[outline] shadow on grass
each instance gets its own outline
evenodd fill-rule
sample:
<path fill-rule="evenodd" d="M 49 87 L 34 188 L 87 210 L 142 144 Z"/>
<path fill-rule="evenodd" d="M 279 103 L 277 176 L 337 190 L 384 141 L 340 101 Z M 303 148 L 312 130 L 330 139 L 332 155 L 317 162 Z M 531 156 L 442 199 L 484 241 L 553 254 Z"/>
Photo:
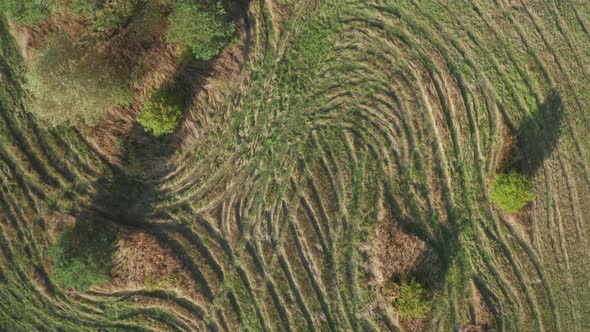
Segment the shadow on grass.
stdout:
<path fill-rule="evenodd" d="M 534 175 L 542 165 L 547 156 L 555 149 L 558 143 L 560 134 L 560 129 L 563 113 L 563 104 L 561 96 L 553 89 L 547 96 L 542 104 L 539 105 L 537 110 L 522 121 L 516 132 L 517 142 L 515 149 L 521 158 L 515 158 L 513 153 L 513 160 L 522 159 L 520 163 L 520 169 L 517 169 L 517 163 L 513 162 L 509 170 L 519 170 L 530 175 Z"/>

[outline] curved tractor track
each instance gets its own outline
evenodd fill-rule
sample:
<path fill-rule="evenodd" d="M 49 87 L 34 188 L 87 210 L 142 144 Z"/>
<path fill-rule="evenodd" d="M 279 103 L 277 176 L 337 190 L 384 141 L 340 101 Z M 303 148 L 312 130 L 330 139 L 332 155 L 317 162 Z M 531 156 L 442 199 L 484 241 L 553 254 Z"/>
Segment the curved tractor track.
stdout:
<path fill-rule="evenodd" d="M 270 0 L 252 0 L 248 6 L 240 50 L 245 54 L 238 79 L 210 84 L 216 88 L 199 92 L 178 137 L 183 137 L 178 153 L 170 156 L 158 172 L 147 172 L 139 181 L 154 190 L 141 201 L 143 214 L 116 214 L 101 199 L 104 178 L 127 170 L 110 162 L 82 133 L 74 129 L 48 130 L 40 127 L 22 105 L 22 59 L 4 21 L 1 26 L 0 197 L 0 323 L 15 330 L 141 330 L 287 331 L 409 330 L 417 327 L 438 331 L 492 329 L 512 331 L 546 330 L 579 331 L 590 330 L 588 220 L 590 216 L 590 87 L 590 3 L 583 1 L 524 1 L 298 0 L 283 4 Z M 47 256 L 50 228 L 70 213 L 77 216 L 90 215 L 151 234 L 180 260 L 191 288 L 135 289 L 105 285 L 80 294 L 62 289 L 52 281 Z M 388 223 L 430 248 L 435 267 L 420 276 L 435 294 L 433 309 L 424 323 L 400 320 L 392 303 L 381 294 L 382 283 L 373 252 L 375 228 Z M 491 203 L 488 194 L 493 176 L 515 157 L 533 180 L 537 198 L 516 216 L 502 215 Z"/>

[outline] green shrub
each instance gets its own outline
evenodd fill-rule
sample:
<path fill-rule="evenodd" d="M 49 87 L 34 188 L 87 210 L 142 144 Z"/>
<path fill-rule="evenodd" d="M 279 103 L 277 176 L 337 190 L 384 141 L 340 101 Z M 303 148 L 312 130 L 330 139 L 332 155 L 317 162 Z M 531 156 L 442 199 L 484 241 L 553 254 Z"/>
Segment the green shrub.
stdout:
<path fill-rule="evenodd" d="M 47 0 L 0 0 L 0 13 L 4 14 L 9 19 L 13 20 L 18 23 L 29 25 L 34 24 L 46 18 L 50 11 L 50 6 Z"/>
<path fill-rule="evenodd" d="M 492 187 L 491 196 L 492 201 L 505 213 L 513 213 L 519 210 L 535 198 L 531 181 L 524 175 L 514 172 L 511 173 L 498 175 L 495 179 Z"/>
<path fill-rule="evenodd" d="M 61 234 L 58 242 L 49 248 L 49 254 L 52 260 L 53 270 L 53 279 L 62 285 L 68 288 L 74 288 L 80 292 L 84 292 L 97 283 L 101 283 L 110 281 L 110 271 L 112 264 L 112 258 L 114 251 L 114 238 L 110 230 L 106 226 L 88 222 L 78 222 L 75 227 L 67 229 Z"/>
<path fill-rule="evenodd" d="M 406 319 L 424 319 L 430 310 L 431 302 L 428 298 L 426 292 L 421 284 L 413 280 L 408 282 L 403 282 L 400 288 L 400 292 L 397 301 L 397 310 L 401 318 Z"/>
<path fill-rule="evenodd" d="M 96 30 L 103 33 L 107 33 L 117 29 L 127 24 L 134 13 L 139 0 L 71 0 L 68 8 L 73 12 L 82 15 L 89 19 L 93 20 Z"/>
<path fill-rule="evenodd" d="M 169 17 L 170 26 L 167 35 L 169 41 L 182 45 L 190 49 L 195 58 L 204 60 L 208 60 L 217 55 L 229 40 L 235 29 L 234 23 L 229 22 L 227 14 L 223 6 L 220 2 L 216 2 L 213 6 L 200 5 L 189 0 L 179 0 L 173 4 L 172 11 Z"/>
<path fill-rule="evenodd" d="M 144 103 L 142 112 L 139 115 L 137 120 L 144 128 L 146 132 L 152 132 L 154 136 L 161 136 L 167 134 L 173 133 L 177 125 L 183 114 L 181 103 L 178 97 L 170 92 L 160 92 L 157 93 Z"/>
<path fill-rule="evenodd" d="M 105 3 L 101 9 L 101 10 L 96 13 L 96 29 L 100 32 L 106 33 L 121 28 L 127 24 L 135 11 L 137 3 L 137 0 L 110 0 Z"/>
<path fill-rule="evenodd" d="M 86 17 L 92 17 L 99 9 L 102 1 L 94 0 L 69 0 L 69 9 L 73 11 L 74 13 L 82 15 Z"/>
<path fill-rule="evenodd" d="M 112 66 L 93 49 L 85 50 L 75 46 L 65 36 L 58 36 L 45 51 L 28 63 L 27 88 L 32 96 L 30 109 L 40 120 L 49 125 L 55 126 L 67 122 L 77 123 L 81 121 L 88 125 L 92 125 L 114 105 L 125 105 L 130 103 L 132 99 L 132 94 L 126 83 L 120 79 Z"/>

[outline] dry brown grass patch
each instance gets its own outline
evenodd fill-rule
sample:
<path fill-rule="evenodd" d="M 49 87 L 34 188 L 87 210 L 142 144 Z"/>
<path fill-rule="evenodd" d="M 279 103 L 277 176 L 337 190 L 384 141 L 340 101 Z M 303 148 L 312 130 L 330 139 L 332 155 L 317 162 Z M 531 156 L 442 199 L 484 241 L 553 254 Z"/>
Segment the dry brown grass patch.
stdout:
<path fill-rule="evenodd" d="M 132 289 L 155 288 L 174 288 L 182 286 L 183 289 L 194 289 L 191 285 L 192 281 L 188 275 L 184 270 L 179 260 L 174 256 L 170 250 L 162 245 L 153 235 L 143 232 L 135 232 L 123 231 L 116 243 L 116 250 L 113 261 L 113 267 L 111 273 L 113 278 L 111 285 L 115 288 Z"/>
<path fill-rule="evenodd" d="M 469 332 L 476 332 L 493 331 L 495 326 L 495 322 L 494 317 L 491 311 L 485 302 L 482 295 L 479 291 L 475 285 L 472 285 L 472 293 L 473 295 L 472 302 L 470 306 L 470 324 L 462 327 L 460 331 Z"/>
<path fill-rule="evenodd" d="M 395 277 L 410 275 L 418 266 L 421 262 L 421 259 L 431 251 L 425 242 L 413 235 L 407 233 L 397 225 L 389 218 L 387 217 L 380 221 L 373 236 L 371 243 L 370 255 L 374 269 L 377 284 L 383 284 L 387 281 Z"/>

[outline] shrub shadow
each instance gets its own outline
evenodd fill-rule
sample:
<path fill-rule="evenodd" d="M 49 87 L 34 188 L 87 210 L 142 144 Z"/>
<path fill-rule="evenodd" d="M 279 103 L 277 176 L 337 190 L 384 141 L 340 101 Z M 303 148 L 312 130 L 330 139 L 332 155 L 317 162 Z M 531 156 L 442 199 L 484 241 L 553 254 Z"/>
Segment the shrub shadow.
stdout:
<path fill-rule="evenodd" d="M 561 96 L 553 89 L 547 96 L 542 104 L 538 105 L 538 110 L 523 120 L 518 128 L 516 133 L 517 141 L 517 148 L 522 156 L 522 171 L 532 176 L 542 165 L 547 156 L 555 149 L 558 143 L 560 134 L 560 129 L 563 113 L 563 104 Z"/>

